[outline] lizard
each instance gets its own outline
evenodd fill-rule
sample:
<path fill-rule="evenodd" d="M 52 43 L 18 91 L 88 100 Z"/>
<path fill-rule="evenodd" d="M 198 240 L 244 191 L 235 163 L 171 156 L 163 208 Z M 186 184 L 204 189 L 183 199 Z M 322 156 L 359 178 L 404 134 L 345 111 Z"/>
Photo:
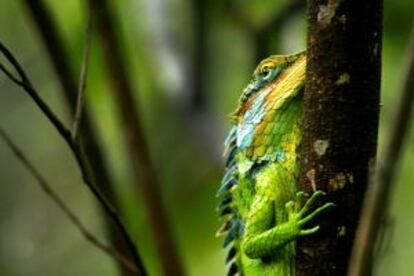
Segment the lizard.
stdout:
<path fill-rule="evenodd" d="M 225 172 L 217 195 L 220 199 L 218 209 L 224 222 L 217 235 L 225 235 L 223 247 L 230 247 L 226 260 L 229 265 L 228 275 L 243 275 L 247 276 L 260 275 L 291 276 L 296 275 L 295 262 L 297 238 L 318 233 L 320 226 L 306 227 L 317 217 L 335 206 L 332 202 L 326 203 L 319 207 L 315 206 L 325 192 L 314 189 L 313 194 L 309 196 L 302 191 L 298 185 L 300 169 L 300 148 L 302 135 L 301 124 L 303 113 L 304 91 L 306 64 L 306 51 L 290 55 L 273 55 L 261 61 L 255 70 L 250 81 L 242 93 L 236 111 L 231 114 L 232 127 L 225 141 Z"/>

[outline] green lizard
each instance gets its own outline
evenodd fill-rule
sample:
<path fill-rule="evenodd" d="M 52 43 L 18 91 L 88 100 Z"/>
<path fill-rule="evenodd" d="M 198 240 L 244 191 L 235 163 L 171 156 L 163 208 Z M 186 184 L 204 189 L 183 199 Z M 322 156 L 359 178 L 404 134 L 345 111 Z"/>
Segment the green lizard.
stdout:
<path fill-rule="evenodd" d="M 305 194 L 301 192 L 298 183 L 300 157 L 297 152 L 302 137 L 300 128 L 302 113 L 306 63 L 306 52 L 302 52 L 292 55 L 276 55 L 263 60 L 256 69 L 250 82 L 243 92 L 237 109 L 232 115 L 233 126 L 225 142 L 226 170 L 218 196 L 220 197 L 219 210 L 225 221 L 218 234 L 227 234 L 224 241 L 224 247 L 231 246 L 226 262 L 231 263 L 228 275 L 264 275 L 287 276 L 295 275 L 295 242 L 298 238 L 316 233 L 319 229 L 319 225 L 307 228 L 304 226 L 322 213 L 333 207 L 334 203 L 327 203 L 313 210 L 316 201 L 323 195 L 323 191 L 316 191 L 305 201 Z"/>

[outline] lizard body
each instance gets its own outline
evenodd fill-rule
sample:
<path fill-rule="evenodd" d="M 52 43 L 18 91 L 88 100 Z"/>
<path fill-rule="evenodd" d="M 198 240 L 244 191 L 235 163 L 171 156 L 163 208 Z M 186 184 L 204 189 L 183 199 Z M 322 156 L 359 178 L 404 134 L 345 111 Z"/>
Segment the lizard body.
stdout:
<path fill-rule="evenodd" d="M 218 195 L 221 199 L 219 209 L 225 221 L 218 234 L 225 234 L 224 247 L 231 246 L 226 262 L 230 262 L 229 275 L 239 274 L 249 276 L 260 275 L 295 276 L 295 242 L 299 237 L 317 233 L 319 226 L 304 229 L 305 225 L 334 205 L 330 202 L 312 211 L 315 201 L 324 193 L 318 190 L 303 204 L 305 195 L 298 186 L 298 180 L 300 169 L 300 158 L 298 151 L 301 141 L 301 124 L 303 105 L 303 93 L 305 80 L 306 58 L 305 51 L 292 55 L 275 55 L 263 60 L 256 69 L 250 82 L 243 92 L 237 109 L 232 115 L 233 125 L 225 142 L 226 170 Z"/>

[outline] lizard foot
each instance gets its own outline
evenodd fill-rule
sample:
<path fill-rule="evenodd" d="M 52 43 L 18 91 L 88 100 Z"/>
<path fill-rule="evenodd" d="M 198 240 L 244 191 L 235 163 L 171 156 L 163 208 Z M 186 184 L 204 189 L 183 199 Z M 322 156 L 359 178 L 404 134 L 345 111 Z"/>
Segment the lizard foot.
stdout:
<path fill-rule="evenodd" d="M 326 203 L 320 207 L 312 211 L 310 210 L 315 206 L 316 201 L 322 196 L 326 194 L 322 191 L 318 190 L 313 193 L 311 197 L 307 200 L 302 208 L 299 207 L 303 201 L 305 196 L 305 192 L 299 192 L 296 194 L 297 200 L 286 203 L 286 208 L 288 213 L 289 221 L 293 222 L 297 225 L 299 232 L 299 236 L 304 236 L 313 234 L 317 232 L 321 227 L 318 225 L 312 228 L 304 229 L 305 224 L 315 219 L 316 217 L 334 207 L 336 205 L 333 203 Z"/>

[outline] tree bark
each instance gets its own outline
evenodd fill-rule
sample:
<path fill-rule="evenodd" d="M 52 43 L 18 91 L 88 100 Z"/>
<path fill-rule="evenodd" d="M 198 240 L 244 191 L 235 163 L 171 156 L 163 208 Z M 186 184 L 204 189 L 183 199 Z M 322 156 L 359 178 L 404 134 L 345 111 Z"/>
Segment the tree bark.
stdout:
<path fill-rule="evenodd" d="M 411 122 L 414 104 L 414 25 L 411 30 L 410 41 L 407 49 L 405 70 L 401 80 L 401 87 L 397 97 L 399 98 L 397 103 L 393 108 L 391 115 L 391 119 L 386 126 L 387 132 L 387 138 L 384 143 L 383 152 L 379 159 L 375 175 L 371 179 L 364 202 L 356 237 L 359 242 L 354 244 L 352 254 L 348 275 L 357 276 L 361 276 L 366 275 L 367 263 L 373 262 L 373 255 L 377 239 L 382 237 L 380 235 L 382 231 L 386 231 L 384 223 L 390 215 L 389 210 L 390 201 L 393 196 L 396 183 L 395 179 L 398 172 L 404 145 L 407 141 Z"/>
<path fill-rule="evenodd" d="M 305 97 L 303 152 L 301 186 L 309 193 L 316 189 L 324 190 L 328 194 L 323 200 L 334 202 L 337 206 L 331 213 L 322 217 L 319 222 L 322 229 L 318 235 L 301 240 L 298 246 L 298 275 L 346 275 L 350 254 L 363 199 L 367 185 L 370 170 L 375 164 L 379 110 L 381 56 L 382 12 L 382 0 L 376 0 L 308 0 L 308 41 L 307 74 Z"/>

